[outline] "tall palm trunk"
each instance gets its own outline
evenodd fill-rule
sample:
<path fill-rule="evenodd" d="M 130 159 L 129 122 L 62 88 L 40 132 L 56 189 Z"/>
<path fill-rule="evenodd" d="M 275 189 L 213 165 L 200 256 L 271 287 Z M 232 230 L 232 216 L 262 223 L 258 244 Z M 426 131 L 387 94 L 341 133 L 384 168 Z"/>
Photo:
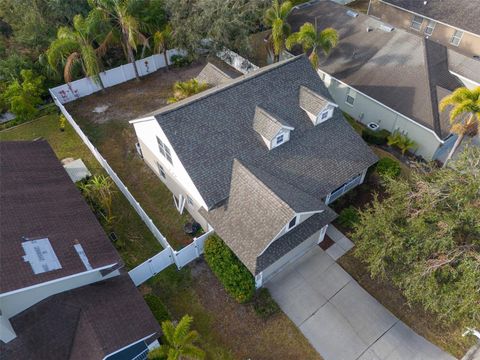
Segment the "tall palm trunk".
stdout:
<path fill-rule="evenodd" d="M 128 58 L 131 63 L 132 63 L 134 69 L 135 75 L 135 77 L 137 81 L 140 81 L 139 73 L 137 68 L 135 58 L 133 52 L 133 50 L 128 40 L 128 33 L 127 35 L 125 31 L 123 31 L 123 35 L 124 41 L 126 45 Z"/>
<path fill-rule="evenodd" d="M 167 72 L 169 69 L 169 65 L 168 60 L 167 49 L 165 48 L 163 53 L 166 67 Z"/>
<path fill-rule="evenodd" d="M 453 155 L 458 148 L 462 141 L 465 135 L 466 134 L 459 134 L 459 135 L 453 146 L 448 155 L 443 165 L 443 167 L 445 167 L 450 159 L 451 159 Z"/>

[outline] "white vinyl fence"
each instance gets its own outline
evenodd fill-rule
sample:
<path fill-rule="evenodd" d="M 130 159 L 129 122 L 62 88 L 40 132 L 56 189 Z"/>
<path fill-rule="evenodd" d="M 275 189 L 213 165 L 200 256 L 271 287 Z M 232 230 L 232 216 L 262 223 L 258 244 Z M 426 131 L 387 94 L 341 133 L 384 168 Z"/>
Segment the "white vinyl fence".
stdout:
<path fill-rule="evenodd" d="M 87 77 L 65 84 L 50 89 L 50 93 L 54 95 L 60 103 L 64 104 L 78 99 L 84 97 L 101 90 L 101 86 L 90 77 Z M 135 74 L 133 64 L 129 63 L 100 73 L 100 77 L 105 87 L 106 88 L 117 85 L 135 78 Z M 163 53 L 154 55 L 136 61 L 136 65 L 140 76 L 144 76 L 152 73 L 166 66 Z M 177 49 L 172 49 L 167 51 L 167 56 L 170 62 L 172 55 L 185 55 L 185 52 Z"/>
<path fill-rule="evenodd" d="M 171 247 L 166 248 L 162 251 L 128 272 L 132 280 L 136 286 L 140 285 L 152 277 L 156 275 L 169 266 L 175 263 L 179 269 L 181 268 L 193 260 L 199 257 L 203 253 L 205 240 L 209 237 L 213 230 L 212 230 L 197 238 L 194 238 L 192 243 L 178 251 L 173 250 Z"/>

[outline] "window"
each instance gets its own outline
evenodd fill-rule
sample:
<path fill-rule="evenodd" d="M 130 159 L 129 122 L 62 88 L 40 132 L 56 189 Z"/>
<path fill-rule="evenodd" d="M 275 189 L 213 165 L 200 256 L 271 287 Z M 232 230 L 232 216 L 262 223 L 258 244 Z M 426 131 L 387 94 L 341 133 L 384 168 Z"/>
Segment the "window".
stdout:
<path fill-rule="evenodd" d="M 450 41 L 451 44 L 455 46 L 459 46 L 460 43 L 463 36 L 463 31 L 459 30 L 455 30 L 455 31 Z"/>
<path fill-rule="evenodd" d="M 276 145 L 279 145 L 283 143 L 284 141 L 284 134 L 281 134 L 277 136 L 276 139 Z"/>
<path fill-rule="evenodd" d="M 160 175 L 163 179 L 166 179 L 166 175 L 164 170 L 162 166 L 161 167 L 160 163 L 157 162 L 157 165 L 158 171 Z"/>
<path fill-rule="evenodd" d="M 293 229 L 292 228 L 296 225 L 297 221 L 297 217 L 296 216 L 288 223 L 287 230 Z"/>
<path fill-rule="evenodd" d="M 429 20 L 427 25 L 425 29 L 425 34 L 429 36 L 432 35 L 433 32 L 436 24 L 436 22 L 432 20 Z"/>
<path fill-rule="evenodd" d="M 423 23 L 424 18 L 420 16 L 415 15 L 412 20 L 411 25 L 410 27 L 415 30 L 420 31 L 421 27 Z"/>
<path fill-rule="evenodd" d="M 324 120 L 328 117 L 328 110 L 321 113 L 321 119 Z"/>
<path fill-rule="evenodd" d="M 193 206 L 193 201 L 191 197 L 187 195 L 187 201 L 190 206 Z"/>
<path fill-rule="evenodd" d="M 159 137 L 157 137 L 157 141 L 160 153 L 173 165 L 172 157 L 171 156 L 171 152 L 168 146 L 161 141 Z"/>
<path fill-rule="evenodd" d="M 347 91 L 346 99 L 346 103 L 352 106 L 354 105 L 355 100 L 356 96 L 356 92 L 353 90 L 349 88 Z"/>

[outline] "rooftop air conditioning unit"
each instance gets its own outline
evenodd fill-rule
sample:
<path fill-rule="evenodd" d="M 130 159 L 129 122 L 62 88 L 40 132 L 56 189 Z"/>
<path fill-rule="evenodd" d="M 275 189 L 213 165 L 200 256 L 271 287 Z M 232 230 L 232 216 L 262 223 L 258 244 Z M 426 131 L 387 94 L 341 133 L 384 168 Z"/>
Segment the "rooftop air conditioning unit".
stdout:
<path fill-rule="evenodd" d="M 352 10 L 349 10 L 345 13 L 349 16 L 354 18 L 358 17 L 359 14 L 356 12 Z"/>
<path fill-rule="evenodd" d="M 394 29 L 395 28 L 391 26 L 386 24 L 382 24 L 379 28 L 380 28 L 380 30 L 387 32 L 392 32 Z"/>
<path fill-rule="evenodd" d="M 367 124 L 367 126 L 370 130 L 375 131 L 379 130 L 379 124 L 374 122 L 371 122 Z"/>

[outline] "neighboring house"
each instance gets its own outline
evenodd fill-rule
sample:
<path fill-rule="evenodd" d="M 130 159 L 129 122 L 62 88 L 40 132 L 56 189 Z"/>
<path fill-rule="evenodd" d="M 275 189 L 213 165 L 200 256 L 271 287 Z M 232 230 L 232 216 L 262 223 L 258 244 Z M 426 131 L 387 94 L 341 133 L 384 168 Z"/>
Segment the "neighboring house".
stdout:
<path fill-rule="evenodd" d="M 454 136 L 450 136 L 450 126 L 447 112 L 438 112 L 438 102 L 457 88 L 466 85 L 471 87 L 480 82 L 480 61 L 467 57 L 449 49 L 440 44 L 399 29 L 395 29 L 369 16 L 359 13 L 330 1 L 322 1 L 298 10 L 294 10 L 288 19 L 293 31 L 297 30 L 306 22 L 316 23 L 320 31 L 331 26 L 338 31 L 340 39 L 338 46 L 334 48 L 328 57 L 321 55 L 318 72 L 336 103 L 341 109 L 366 125 L 372 123 L 391 132 L 398 130 L 417 143 L 417 147 L 414 152 L 427 160 L 435 159 L 443 146 L 443 151 L 454 144 Z M 297 49 L 293 52 L 300 53 L 302 49 Z"/>
<path fill-rule="evenodd" d="M 393 26 L 402 28 L 423 36 L 425 36 L 446 46 L 453 48 L 470 57 L 476 56 L 480 60 L 480 5 L 479 0 L 370 0 L 368 14 L 376 17 Z"/>
<path fill-rule="evenodd" d="M 322 241 L 327 227 L 336 215 L 327 205 L 352 188 L 363 182 L 367 169 L 377 161 L 377 157 L 347 122 L 306 58 L 299 56 L 255 71 L 163 108 L 143 118 L 132 121 L 146 163 L 172 191 L 178 210 L 183 211 L 184 207 L 205 228 L 213 228 L 246 266 L 256 277 L 256 282 L 259 287 L 285 265 Z"/>
<path fill-rule="evenodd" d="M 145 359 L 149 344 L 156 344 L 161 329 L 127 273 L 123 271 L 121 259 L 79 191 L 69 177 L 46 141 L 30 142 L 0 142 L 0 201 L 1 205 L 0 236 L 0 359 Z"/>

